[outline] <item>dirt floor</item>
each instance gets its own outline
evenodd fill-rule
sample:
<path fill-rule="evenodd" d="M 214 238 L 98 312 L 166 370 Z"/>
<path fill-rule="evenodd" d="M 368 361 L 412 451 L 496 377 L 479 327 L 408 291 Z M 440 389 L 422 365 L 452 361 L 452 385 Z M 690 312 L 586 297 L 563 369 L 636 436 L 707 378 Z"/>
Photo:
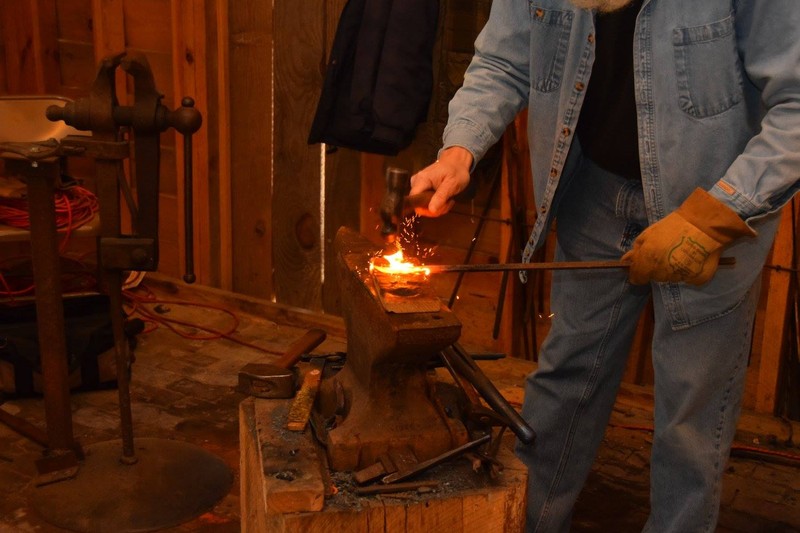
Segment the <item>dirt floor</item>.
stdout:
<path fill-rule="evenodd" d="M 250 362 L 273 360 L 274 355 L 226 339 L 202 340 L 184 338 L 163 326 L 140 336 L 134 364 L 132 390 L 134 429 L 136 437 L 156 437 L 194 443 L 221 458 L 232 471 L 233 481 L 226 496 L 201 517 L 164 531 L 239 532 L 240 528 L 238 460 L 239 456 L 237 408 L 244 396 L 235 391 L 238 369 Z M 650 444 L 648 390 L 629 388 L 622 393 L 595 465 L 577 505 L 574 518 L 574 531 L 639 531 L 648 515 L 648 467 Z M 329 338 L 314 352 L 322 353 L 346 351 L 343 328 L 337 319 L 248 299 L 234 300 L 218 291 L 178 288 L 165 284 L 157 291 L 162 303 L 151 306 L 160 315 L 219 330 L 232 327 L 232 317 L 210 307 L 197 307 L 199 303 L 230 308 L 239 322 L 232 336 L 277 355 L 310 327 L 324 327 Z M 800 531 L 800 477 L 797 463 L 774 456 L 745 457 L 744 449 L 728 463 L 723 490 L 719 532 L 779 532 Z M 29 505 L 29 499 L 36 494 L 34 461 L 41 456 L 41 448 L 0 424 L 0 532 L 58 532 L 64 530 L 46 523 Z M 76 438 L 85 446 L 119 438 L 116 390 L 74 393 L 71 401 Z M 743 432 L 737 440 L 740 445 L 771 444 L 773 448 L 798 455 L 797 437 L 776 432 L 781 423 L 753 418 L 752 432 Z M 0 407 L 43 428 L 42 400 L 34 399 L 9 399 Z M 499 372 L 491 368 L 494 362 L 482 365 L 489 376 L 498 376 L 498 386 L 514 406 L 520 404 L 522 372 Z M 463 343 L 469 350 L 482 351 L 492 347 L 478 341 L 490 334 L 490 326 L 465 328 Z M 494 302 L 486 300 L 477 304 L 489 313 Z M 208 334 L 191 327 L 188 331 L 196 336 Z"/>

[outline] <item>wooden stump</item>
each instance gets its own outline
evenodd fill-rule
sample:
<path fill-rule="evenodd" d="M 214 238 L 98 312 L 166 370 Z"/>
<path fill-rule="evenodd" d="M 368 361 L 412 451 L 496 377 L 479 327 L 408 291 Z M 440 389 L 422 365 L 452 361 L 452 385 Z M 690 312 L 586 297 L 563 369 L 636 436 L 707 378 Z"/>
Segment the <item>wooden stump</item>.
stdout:
<path fill-rule="evenodd" d="M 330 532 L 375 533 L 390 532 L 425 533 L 432 531 L 490 533 L 510 533 L 523 531 L 527 472 L 508 446 L 503 446 L 497 458 L 506 466 L 501 475 L 494 481 L 484 472 L 474 473 L 467 460 L 460 458 L 439 466 L 423 477 L 440 481 L 440 487 L 428 493 L 409 492 L 376 496 L 360 496 L 354 492 L 350 475 L 345 473 L 329 473 L 324 465 L 324 450 L 306 433 L 289 432 L 282 429 L 290 401 L 250 399 L 240 403 L 241 524 L 243 533 L 326 533 Z M 332 491 L 331 484 L 337 493 L 327 497 Z"/>

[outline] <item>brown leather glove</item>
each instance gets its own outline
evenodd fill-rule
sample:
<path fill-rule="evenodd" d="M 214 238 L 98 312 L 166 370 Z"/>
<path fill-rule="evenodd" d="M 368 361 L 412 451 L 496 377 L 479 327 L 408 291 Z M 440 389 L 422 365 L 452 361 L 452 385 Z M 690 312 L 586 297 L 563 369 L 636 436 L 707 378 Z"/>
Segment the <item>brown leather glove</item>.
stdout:
<path fill-rule="evenodd" d="M 629 281 L 640 286 L 651 281 L 664 282 L 683 282 L 694 285 L 702 285 L 711 279 L 716 271 L 722 250 L 737 238 L 756 235 L 734 211 L 699 187 L 672 213 L 644 230 L 633 243 L 633 248 L 622 257 L 622 262 L 630 262 Z"/>

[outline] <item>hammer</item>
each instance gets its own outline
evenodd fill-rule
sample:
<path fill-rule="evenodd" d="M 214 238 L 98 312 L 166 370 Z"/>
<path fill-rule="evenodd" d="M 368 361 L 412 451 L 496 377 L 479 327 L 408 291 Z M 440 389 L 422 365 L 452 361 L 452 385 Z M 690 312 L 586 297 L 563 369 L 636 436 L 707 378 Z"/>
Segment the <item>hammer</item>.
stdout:
<path fill-rule="evenodd" d="M 386 189 L 380 207 L 380 214 L 382 221 L 381 233 L 386 243 L 391 244 L 396 242 L 399 229 L 406 212 L 419 207 L 427 207 L 432 197 L 434 191 L 427 191 L 410 196 L 408 194 L 410 190 L 410 173 L 406 170 L 390 166 L 386 171 Z"/>
<path fill-rule="evenodd" d="M 320 329 L 311 329 L 300 338 L 290 345 L 275 364 L 261 363 L 250 363 L 246 365 L 239 371 L 237 390 L 250 396 L 261 398 L 284 399 L 293 397 L 295 392 L 297 379 L 296 363 L 301 359 L 302 355 L 312 350 L 323 342 L 326 337 L 326 332 Z"/>

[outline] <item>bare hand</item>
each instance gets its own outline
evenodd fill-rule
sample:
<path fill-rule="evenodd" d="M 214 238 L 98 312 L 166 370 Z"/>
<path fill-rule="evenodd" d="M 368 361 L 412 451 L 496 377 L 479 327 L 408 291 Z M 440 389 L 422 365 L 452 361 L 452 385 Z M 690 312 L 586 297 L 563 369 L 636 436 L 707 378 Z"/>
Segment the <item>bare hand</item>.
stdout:
<path fill-rule="evenodd" d="M 436 217 L 447 213 L 453 206 L 455 202 L 453 198 L 468 186 L 470 178 L 469 172 L 472 162 L 472 154 L 462 147 L 454 146 L 443 151 L 438 160 L 411 177 L 411 185 L 410 196 L 429 190 L 435 191 L 427 208 L 416 208 L 417 214 L 430 217 Z"/>

